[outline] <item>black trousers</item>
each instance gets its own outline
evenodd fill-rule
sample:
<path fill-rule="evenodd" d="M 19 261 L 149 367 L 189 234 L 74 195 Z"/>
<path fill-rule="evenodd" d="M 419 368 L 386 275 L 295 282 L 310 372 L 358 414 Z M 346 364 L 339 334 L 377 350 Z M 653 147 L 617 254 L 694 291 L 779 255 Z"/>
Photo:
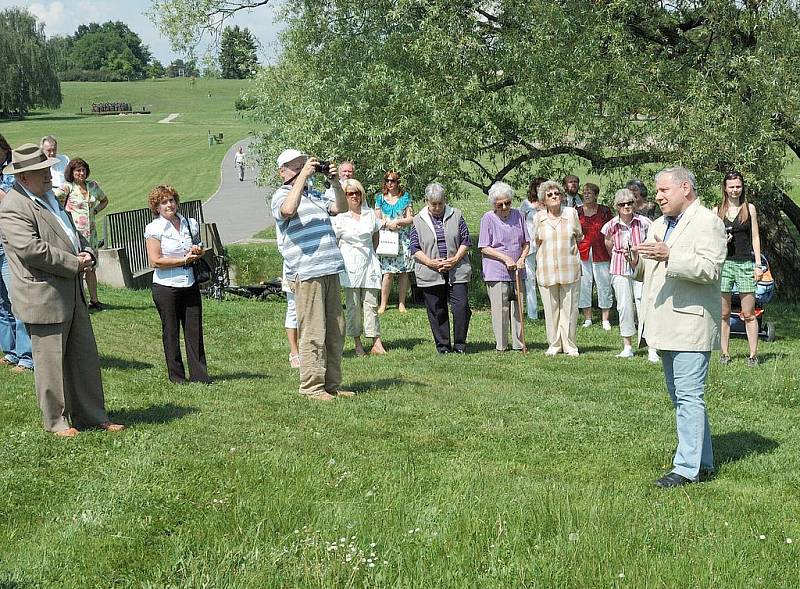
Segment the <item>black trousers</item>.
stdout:
<path fill-rule="evenodd" d="M 189 365 L 190 381 L 207 383 L 211 380 L 208 374 L 203 340 L 202 319 L 202 306 L 199 285 L 196 283 L 189 287 L 182 288 L 153 284 L 152 289 L 153 300 L 161 318 L 163 346 L 170 380 L 176 383 L 186 382 L 186 375 L 180 349 L 180 329 L 183 328 L 185 344 Z"/>
<path fill-rule="evenodd" d="M 466 348 L 466 340 L 471 314 L 468 299 L 468 283 L 462 283 L 450 284 L 446 283 L 439 285 L 421 288 L 423 295 L 431 328 L 437 351 L 441 353 L 445 353 L 453 351 L 464 352 Z M 450 326 L 448 307 L 448 301 L 452 310 L 453 320 L 453 343 L 451 347 Z"/>

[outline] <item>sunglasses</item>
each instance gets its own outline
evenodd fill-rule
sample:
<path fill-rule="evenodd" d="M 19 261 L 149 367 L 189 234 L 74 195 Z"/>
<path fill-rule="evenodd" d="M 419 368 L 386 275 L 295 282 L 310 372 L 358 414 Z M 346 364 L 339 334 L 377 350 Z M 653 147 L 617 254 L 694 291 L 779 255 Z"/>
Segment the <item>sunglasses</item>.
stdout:
<path fill-rule="evenodd" d="M 389 178 L 384 181 L 387 183 L 395 183 L 399 182 L 399 179 L 395 178 Z"/>
<path fill-rule="evenodd" d="M 361 196 L 361 193 L 357 191 L 348 191 L 345 193 L 347 197 L 353 196 Z"/>
<path fill-rule="evenodd" d="M 619 202 L 617 206 L 621 208 L 624 207 L 628 206 L 632 206 L 634 205 L 634 201 L 627 201 L 625 202 Z"/>

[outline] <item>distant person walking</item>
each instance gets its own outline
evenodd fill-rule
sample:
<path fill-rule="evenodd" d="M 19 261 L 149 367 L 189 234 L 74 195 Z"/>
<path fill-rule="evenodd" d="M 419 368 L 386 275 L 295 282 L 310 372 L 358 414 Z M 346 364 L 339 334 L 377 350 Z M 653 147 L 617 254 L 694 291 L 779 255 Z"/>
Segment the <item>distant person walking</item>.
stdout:
<path fill-rule="evenodd" d="M 234 164 L 237 171 L 239 180 L 240 182 L 244 180 L 245 168 L 245 156 L 242 145 L 240 146 L 235 154 L 234 159 Z"/>

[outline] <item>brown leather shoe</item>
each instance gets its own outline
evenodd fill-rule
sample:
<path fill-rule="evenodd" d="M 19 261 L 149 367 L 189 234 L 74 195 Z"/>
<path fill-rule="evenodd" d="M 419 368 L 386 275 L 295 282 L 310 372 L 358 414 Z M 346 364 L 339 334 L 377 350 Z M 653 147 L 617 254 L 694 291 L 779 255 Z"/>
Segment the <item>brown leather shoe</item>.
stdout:
<path fill-rule="evenodd" d="M 324 391 L 309 395 L 305 395 L 308 399 L 316 401 L 333 401 L 336 397 Z"/>
<path fill-rule="evenodd" d="M 96 427 L 105 431 L 110 432 L 117 432 L 121 431 L 126 428 L 124 425 L 111 422 L 104 422 L 97 425 Z"/>
<path fill-rule="evenodd" d="M 356 396 L 356 393 L 352 391 L 344 390 L 338 390 L 333 393 L 331 393 L 337 397 L 347 397 L 347 398 Z"/>
<path fill-rule="evenodd" d="M 11 366 L 16 366 L 16 364 L 10 361 L 6 358 L 4 357 L 0 357 L 0 365 Z"/>
<path fill-rule="evenodd" d="M 53 432 L 53 435 L 64 438 L 69 438 L 77 436 L 79 432 L 76 428 L 70 427 L 71 428 L 57 432 Z"/>
<path fill-rule="evenodd" d="M 23 366 L 18 364 L 10 369 L 10 373 L 11 372 L 15 374 L 20 374 L 33 371 L 32 367 Z"/>

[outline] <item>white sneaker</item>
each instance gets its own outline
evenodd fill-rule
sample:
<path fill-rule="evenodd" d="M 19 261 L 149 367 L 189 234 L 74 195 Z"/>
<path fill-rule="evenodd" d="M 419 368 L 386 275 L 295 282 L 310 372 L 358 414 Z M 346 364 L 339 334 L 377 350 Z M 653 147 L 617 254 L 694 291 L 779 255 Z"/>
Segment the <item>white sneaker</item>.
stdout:
<path fill-rule="evenodd" d="M 631 347 L 626 347 L 615 357 L 620 358 L 633 358 L 634 356 L 634 352 L 633 352 Z"/>
<path fill-rule="evenodd" d="M 591 327 L 592 325 L 592 320 L 590 319 L 588 319 L 584 321 L 582 326 L 585 328 Z"/>
<path fill-rule="evenodd" d="M 610 331 L 612 328 L 610 321 L 605 320 L 603 321 L 602 322 L 602 327 L 604 331 Z"/>
<path fill-rule="evenodd" d="M 648 348 L 648 361 L 652 363 L 658 363 L 660 362 L 660 358 L 657 350 L 652 348 Z"/>
<path fill-rule="evenodd" d="M 546 356 L 556 356 L 560 351 L 559 349 L 551 347 L 549 347 L 545 353 Z"/>

